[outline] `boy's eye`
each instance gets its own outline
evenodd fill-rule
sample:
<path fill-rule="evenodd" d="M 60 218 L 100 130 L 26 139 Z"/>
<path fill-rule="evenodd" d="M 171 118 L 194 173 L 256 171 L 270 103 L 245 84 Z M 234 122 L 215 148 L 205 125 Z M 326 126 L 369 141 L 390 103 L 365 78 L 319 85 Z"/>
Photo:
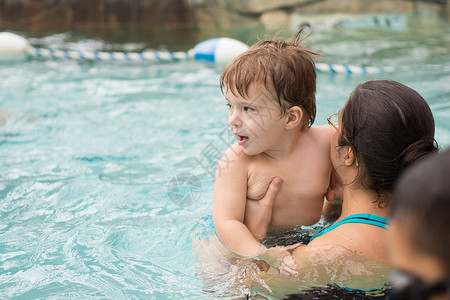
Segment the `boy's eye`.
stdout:
<path fill-rule="evenodd" d="M 244 111 L 251 112 L 249 111 L 253 111 L 256 109 L 249 107 L 245 106 L 244 109 Z"/>
<path fill-rule="evenodd" d="M 228 103 L 226 103 L 226 106 L 230 109 L 233 107 Z"/>

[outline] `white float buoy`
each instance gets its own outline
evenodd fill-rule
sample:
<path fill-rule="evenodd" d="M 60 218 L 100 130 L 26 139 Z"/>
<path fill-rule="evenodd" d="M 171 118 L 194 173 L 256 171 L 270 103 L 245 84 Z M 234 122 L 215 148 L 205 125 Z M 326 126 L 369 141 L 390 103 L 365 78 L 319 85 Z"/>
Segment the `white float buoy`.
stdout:
<path fill-rule="evenodd" d="M 216 38 L 204 41 L 198 44 L 191 50 L 183 52 L 175 52 L 165 51 L 161 52 L 155 51 L 145 51 L 140 53 L 126 52 L 110 52 L 88 51 L 78 51 L 38 48 L 29 47 L 28 53 L 33 56 L 40 58 L 59 59 L 74 59 L 79 60 L 104 61 L 152 62 L 153 61 L 164 62 L 189 60 L 193 59 L 199 61 L 205 61 L 222 64 L 226 64 L 230 62 L 236 57 L 247 50 L 248 46 L 240 41 L 229 38 Z"/>
<path fill-rule="evenodd" d="M 247 50 L 248 46 L 240 41 L 229 38 L 215 38 L 213 39 L 207 40 L 196 45 L 193 50 L 195 60 L 201 60 L 208 61 L 221 64 L 226 64 L 232 61 L 236 57 Z"/>
<path fill-rule="evenodd" d="M 226 64 L 232 61 L 236 57 L 248 49 L 247 45 L 237 40 L 229 38 L 215 38 L 207 40 L 196 45 L 192 50 L 185 52 L 159 52 L 153 51 L 138 53 L 116 52 L 76 51 L 65 51 L 31 47 L 27 40 L 20 36 L 9 32 L 0 32 L 0 62 L 11 61 L 17 61 L 27 59 L 30 55 L 42 58 L 62 58 L 86 60 L 111 60 L 134 61 L 173 61 L 189 59 L 193 57 L 194 60 L 205 61 L 222 64 Z"/>
<path fill-rule="evenodd" d="M 13 33 L 5 32 L 0 32 L 0 62 L 19 61 L 29 58 L 28 50 L 30 46 L 27 40 L 20 36 Z"/>

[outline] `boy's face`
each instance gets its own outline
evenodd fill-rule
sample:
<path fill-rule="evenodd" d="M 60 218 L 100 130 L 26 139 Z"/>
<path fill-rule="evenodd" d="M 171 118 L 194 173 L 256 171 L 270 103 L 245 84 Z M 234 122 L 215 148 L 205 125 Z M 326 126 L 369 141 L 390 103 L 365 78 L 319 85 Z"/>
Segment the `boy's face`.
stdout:
<path fill-rule="evenodd" d="M 261 84 L 251 84 L 248 90 L 246 99 L 238 94 L 234 95 L 230 90 L 227 90 L 225 96 L 229 110 L 229 125 L 237 140 L 239 145 L 247 155 L 256 155 L 271 150 L 275 150 L 284 130 L 284 119 L 281 115 L 280 106 L 276 99 L 275 93 L 269 91 Z"/>

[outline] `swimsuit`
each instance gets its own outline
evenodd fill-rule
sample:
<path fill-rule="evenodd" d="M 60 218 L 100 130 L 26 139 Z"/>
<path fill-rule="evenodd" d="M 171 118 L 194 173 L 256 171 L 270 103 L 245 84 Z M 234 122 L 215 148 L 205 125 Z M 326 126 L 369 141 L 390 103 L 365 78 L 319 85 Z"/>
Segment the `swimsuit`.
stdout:
<path fill-rule="evenodd" d="M 320 236 L 330 231 L 343 224 L 352 223 L 368 224 L 371 225 L 380 227 L 386 229 L 388 228 L 388 224 L 389 219 L 387 218 L 382 217 L 370 214 L 365 213 L 363 214 L 355 214 L 348 216 L 345 218 L 339 221 L 334 223 L 330 226 L 320 231 L 315 235 L 311 237 L 311 241 L 315 238 Z"/>
<path fill-rule="evenodd" d="M 386 229 L 388 228 L 388 223 L 389 219 L 387 218 L 365 213 L 359 214 L 354 214 L 347 217 L 339 221 L 334 223 L 330 226 L 320 231 L 316 234 L 311 237 L 309 241 L 304 244 L 306 244 L 318 237 L 330 231 L 343 224 L 352 223 L 368 224 L 371 225 Z M 211 215 L 201 218 L 202 222 L 205 226 L 204 227 L 209 234 L 203 236 L 210 236 L 211 233 L 218 237 L 215 228 L 213 220 L 212 215 Z"/>

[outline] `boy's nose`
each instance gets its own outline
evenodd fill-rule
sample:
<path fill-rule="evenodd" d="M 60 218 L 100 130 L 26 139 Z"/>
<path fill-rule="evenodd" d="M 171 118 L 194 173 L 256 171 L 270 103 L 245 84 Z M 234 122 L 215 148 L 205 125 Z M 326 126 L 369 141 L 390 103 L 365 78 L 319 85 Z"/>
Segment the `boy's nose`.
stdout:
<path fill-rule="evenodd" d="M 232 129 L 236 127 L 240 127 L 242 124 L 242 122 L 237 112 L 233 112 L 229 117 L 229 124 Z"/>

